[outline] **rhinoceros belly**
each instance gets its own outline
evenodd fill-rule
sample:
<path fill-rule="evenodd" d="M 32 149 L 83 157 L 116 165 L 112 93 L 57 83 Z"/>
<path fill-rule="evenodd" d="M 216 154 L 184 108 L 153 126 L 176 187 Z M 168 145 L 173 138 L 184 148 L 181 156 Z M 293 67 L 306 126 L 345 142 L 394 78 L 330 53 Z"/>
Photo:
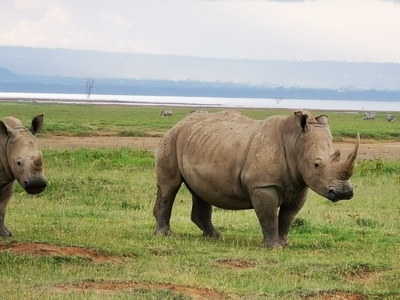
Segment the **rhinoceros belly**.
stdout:
<path fill-rule="evenodd" d="M 212 176 L 207 177 L 205 176 L 194 176 L 189 175 L 185 177 L 185 183 L 190 191 L 196 194 L 202 199 L 208 203 L 212 204 L 214 206 L 225 209 L 237 210 L 244 209 L 251 209 L 252 205 L 249 196 L 244 192 L 239 190 L 237 185 L 232 184 L 228 184 L 228 186 L 220 185 L 219 182 L 219 178 L 215 178 L 214 181 Z"/>
<path fill-rule="evenodd" d="M 181 172 L 184 179 L 185 183 L 189 189 L 205 201 L 215 206 L 226 209 L 248 209 L 252 208 L 251 202 L 248 193 L 241 183 L 241 161 L 236 157 L 227 157 L 222 156 L 218 158 L 211 156 L 207 158 L 201 157 L 185 156 L 181 162 Z"/>

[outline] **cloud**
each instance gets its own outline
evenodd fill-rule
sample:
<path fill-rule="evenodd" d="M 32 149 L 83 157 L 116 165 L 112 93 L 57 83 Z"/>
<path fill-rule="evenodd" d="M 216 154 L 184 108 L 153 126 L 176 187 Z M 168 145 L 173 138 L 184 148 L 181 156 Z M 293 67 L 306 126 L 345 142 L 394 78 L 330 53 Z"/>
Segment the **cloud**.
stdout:
<path fill-rule="evenodd" d="M 2 3 L 2 25 L 0 29 L 0 45 L 21 45 L 39 47 L 86 49 L 108 51 L 184 55 L 208 57 L 263 59 L 306 60 L 386 61 L 400 61 L 400 28 L 399 24 L 400 14 L 400 1 L 380 0 L 326 0 L 322 1 L 236 0 L 220 0 L 210 1 L 202 0 L 140 1 L 116 0 L 112 2 L 104 0 L 19 0 Z"/>

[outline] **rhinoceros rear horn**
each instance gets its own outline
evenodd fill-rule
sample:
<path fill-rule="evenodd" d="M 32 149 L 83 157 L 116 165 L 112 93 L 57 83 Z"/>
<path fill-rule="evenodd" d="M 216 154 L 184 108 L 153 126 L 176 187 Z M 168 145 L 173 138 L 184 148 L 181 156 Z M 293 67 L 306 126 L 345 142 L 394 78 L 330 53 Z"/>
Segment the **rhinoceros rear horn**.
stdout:
<path fill-rule="evenodd" d="M 342 165 L 342 172 L 343 176 L 345 179 L 349 179 L 352 176 L 354 168 L 355 162 L 356 157 L 357 157 L 359 145 L 360 143 L 360 136 L 358 132 L 357 136 L 357 140 L 352 152 L 351 152 L 347 158 L 346 162 Z"/>

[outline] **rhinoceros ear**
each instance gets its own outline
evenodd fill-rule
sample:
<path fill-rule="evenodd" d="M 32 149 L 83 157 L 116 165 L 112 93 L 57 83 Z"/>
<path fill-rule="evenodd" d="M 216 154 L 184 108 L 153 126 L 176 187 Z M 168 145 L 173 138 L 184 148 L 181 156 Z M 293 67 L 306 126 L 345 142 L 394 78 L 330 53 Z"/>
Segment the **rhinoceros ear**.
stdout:
<path fill-rule="evenodd" d="M 32 133 L 34 135 L 42 129 L 43 124 L 43 120 L 44 114 L 40 114 L 40 115 L 35 116 L 32 121 L 31 125 L 29 129 Z"/>
<path fill-rule="evenodd" d="M 0 121 L 0 136 L 1 138 L 6 137 L 6 138 L 15 136 L 14 135 L 14 131 L 10 128 L 2 121 Z"/>
<path fill-rule="evenodd" d="M 316 119 L 318 122 L 320 124 L 327 128 L 329 128 L 328 117 L 325 115 L 321 115 L 316 118 Z"/>
<path fill-rule="evenodd" d="M 8 136 L 8 131 L 6 125 L 2 122 L 4 121 L 0 121 L 0 134 L 2 137 L 6 135 Z"/>
<path fill-rule="evenodd" d="M 308 114 L 302 111 L 295 111 L 294 113 L 296 121 L 297 126 L 300 127 L 303 131 L 307 129 L 307 122 Z"/>
<path fill-rule="evenodd" d="M 326 128 L 332 140 L 333 137 L 329 126 L 328 120 L 328 117 L 325 115 L 321 115 L 316 118 L 317 122 L 325 128 Z"/>

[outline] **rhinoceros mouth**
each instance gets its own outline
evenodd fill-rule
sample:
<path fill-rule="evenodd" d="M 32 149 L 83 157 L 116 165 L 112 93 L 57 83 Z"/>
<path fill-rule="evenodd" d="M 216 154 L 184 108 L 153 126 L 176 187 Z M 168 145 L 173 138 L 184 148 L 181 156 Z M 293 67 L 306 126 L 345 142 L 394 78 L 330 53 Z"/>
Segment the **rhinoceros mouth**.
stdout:
<path fill-rule="evenodd" d="M 332 202 L 336 202 L 340 200 L 348 200 L 352 198 L 354 194 L 353 190 L 352 189 L 344 192 L 338 192 L 337 190 L 331 189 L 330 188 L 328 195 L 328 199 L 332 201 Z"/>
<path fill-rule="evenodd" d="M 48 184 L 47 179 L 45 178 L 38 180 L 32 180 L 26 179 L 24 182 L 24 184 L 21 184 L 26 192 L 29 194 L 38 194 L 44 191 L 46 188 Z"/>
<path fill-rule="evenodd" d="M 33 188 L 25 189 L 28 194 L 37 194 L 42 193 L 45 189 L 47 187 L 42 187 L 38 188 Z"/>

